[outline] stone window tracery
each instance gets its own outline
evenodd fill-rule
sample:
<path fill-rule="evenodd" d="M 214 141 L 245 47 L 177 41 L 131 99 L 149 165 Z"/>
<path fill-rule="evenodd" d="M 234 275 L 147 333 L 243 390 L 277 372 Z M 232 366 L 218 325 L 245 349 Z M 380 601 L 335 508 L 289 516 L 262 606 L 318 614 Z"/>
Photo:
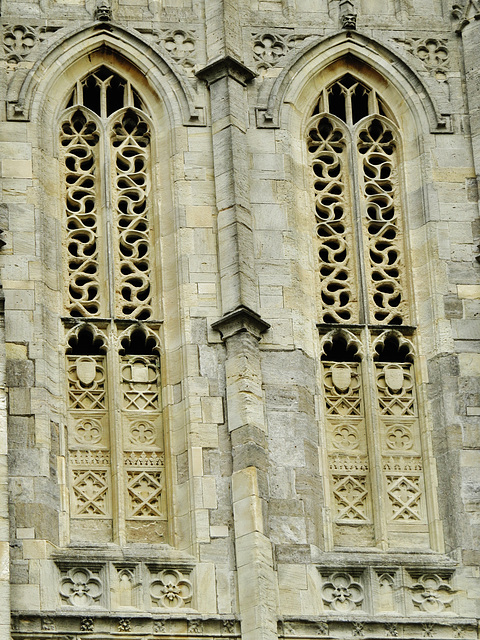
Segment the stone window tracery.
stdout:
<path fill-rule="evenodd" d="M 323 411 L 331 518 L 329 529 L 332 546 L 429 547 L 428 504 L 424 466 L 424 451 L 415 368 L 415 329 L 412 325 L 412 300 L 407 265 L 408 255 L 405 242 L 404 200 L 402 194 L 402 152 L 400 136 L 393 115 L 381 97 L 362 81 L 347 73 L 322 91 L 307 126 L 307 144 L 315 206 L 316 237 L 319 272 L 320 331 L 322 338 Z"/>
<path fill-rule="evenodd" d="M 69 503 L 71 539 L 104 542 L 166 541 L 166 486 L 160 388 L 158 298 L 155 294 L 152 217 L 151 126 L 142 101 L 131 83 L 103 65 L 75 84 L 61 117 L 60 144 L 64 174 L 65 232 L 64 291 L 67 337 L 67 452 L 69 479 Z"/>

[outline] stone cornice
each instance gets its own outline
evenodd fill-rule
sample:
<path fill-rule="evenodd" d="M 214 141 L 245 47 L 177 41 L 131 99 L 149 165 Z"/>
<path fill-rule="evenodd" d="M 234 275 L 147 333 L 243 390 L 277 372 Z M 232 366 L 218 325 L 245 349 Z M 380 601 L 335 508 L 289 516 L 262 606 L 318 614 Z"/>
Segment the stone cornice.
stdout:
<path fill-rule="evenodd" d="M 245 307 L 241 307 L 232 312 L 228 313 L 219 320 L 212 324 L 213 329 L 220 332 L 223 341 L 238 333 L 247 331 L 259 340 L 261 335 L 270 328 L 270 324 L 263 320 L 260 315 L 250 309 Z"/>
<path fill-rule="evenodd" d="M 232 78 L 244 86 L 254 79 L 258 74 L 250 69 L 242 63 L 231 56 L 227 55 L 210 63 L 203 68 L 196 72 L 196 76 L 200 79 L 205 81 L 209 85 L 227 76 Z"/>

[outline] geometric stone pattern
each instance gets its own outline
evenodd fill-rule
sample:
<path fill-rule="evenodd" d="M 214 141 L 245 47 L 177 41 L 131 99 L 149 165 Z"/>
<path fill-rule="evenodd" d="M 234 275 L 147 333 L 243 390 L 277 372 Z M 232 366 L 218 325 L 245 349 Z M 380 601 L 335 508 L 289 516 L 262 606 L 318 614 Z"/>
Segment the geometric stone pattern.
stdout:
<path fill-rule="evenodd" d="M 83 635 L 182 638 L 439 638 L 478 637 L 479 500 L 480 468 L 478 426 L 480 407 L 478 224 L 480 1 L 459 0 L 453 10 L 441 1 L 225 0 L 0 0 L 2 20 L 0 143 L 0 640 L 79 640 Z"/>

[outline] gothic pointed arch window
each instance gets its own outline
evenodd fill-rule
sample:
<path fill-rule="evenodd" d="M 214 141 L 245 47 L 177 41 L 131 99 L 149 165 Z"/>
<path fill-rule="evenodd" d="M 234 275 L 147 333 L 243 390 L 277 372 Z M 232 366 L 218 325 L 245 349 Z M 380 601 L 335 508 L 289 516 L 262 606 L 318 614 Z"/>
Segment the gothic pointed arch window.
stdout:
<path fill-rule="evenodd" d="M 307 125 L 307 149 L 311 172 L 319 279 L 320 321 L 318 325 L 322 338 L 323 416 L 329 511 L 328 536 L 332 547 L 428 548 L 430 544 L 429 520 L 431 516 L 432 493 L 425 468 L 428 464 L 424 426 L 421 419 L 415 360 L 416 333 L 406 240 L 402 141 L 394 115 L 375 89 L 351 73 L 346 73 L 323 89 Z"/>
<path fill-rule="evenodd" d="M 75 84 L 60 117 L 60 151 L 63 174 L 64 230 L 64 297 L 67 369 L 67 429 L 68 505 L 71 541 L 118 542 L 167 542 L 167 527 L 164 444 L 161 408 L 159 346 L 159 301 L 154 252 L 153 182 L 151 172 L 153 128 L 145 106 L 132 83 L 106 66 L 100 66 Z"/>

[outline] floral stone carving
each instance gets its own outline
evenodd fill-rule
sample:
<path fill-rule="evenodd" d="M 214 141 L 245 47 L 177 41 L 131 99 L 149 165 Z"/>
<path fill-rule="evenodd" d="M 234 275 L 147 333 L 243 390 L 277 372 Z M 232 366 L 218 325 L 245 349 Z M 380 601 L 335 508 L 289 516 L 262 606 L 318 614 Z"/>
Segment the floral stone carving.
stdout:
<path fill-rule="evenodd" d="M 354 578 L 347 573 L 337 572 L 330 576 L 328 581 L 324 585 L 322 591 L 322 597 L 324 602 L 330 609 L 340 612 L 349 612 L 354 610 L 361 606 L 364 598 L 364 594 L 362 585 L 354 580 Z"/>
<path fill-rule="evenodd" d="M 165 569 L 157 574 L 157 578 L 151 582 L 150 592 L 153 604 L 159 607 L 170 608 L 179 608 L 184 607 L 191 602 L 193 589 L 190 580 L 178 570 L 172 569 Z"/>
<path fill-rule="evenodd" d="M 446 581 L 436 574 L 424 574 L 418 580 L 418 582 L 411 587 L 412 593 L 412 600 L 416 609 L 429 613 L 439 613 L 449 609 L 453 600 L 454 591 Z"/>
<path fill-rule="evenodd" d="M 99 601 L 103 591 L 103 587 L 98 575 L 85 568 L 72 568 L 61 578 L 59 591 L 63 601 L 75 607 L 89 607 L 95 604 Z"/>

